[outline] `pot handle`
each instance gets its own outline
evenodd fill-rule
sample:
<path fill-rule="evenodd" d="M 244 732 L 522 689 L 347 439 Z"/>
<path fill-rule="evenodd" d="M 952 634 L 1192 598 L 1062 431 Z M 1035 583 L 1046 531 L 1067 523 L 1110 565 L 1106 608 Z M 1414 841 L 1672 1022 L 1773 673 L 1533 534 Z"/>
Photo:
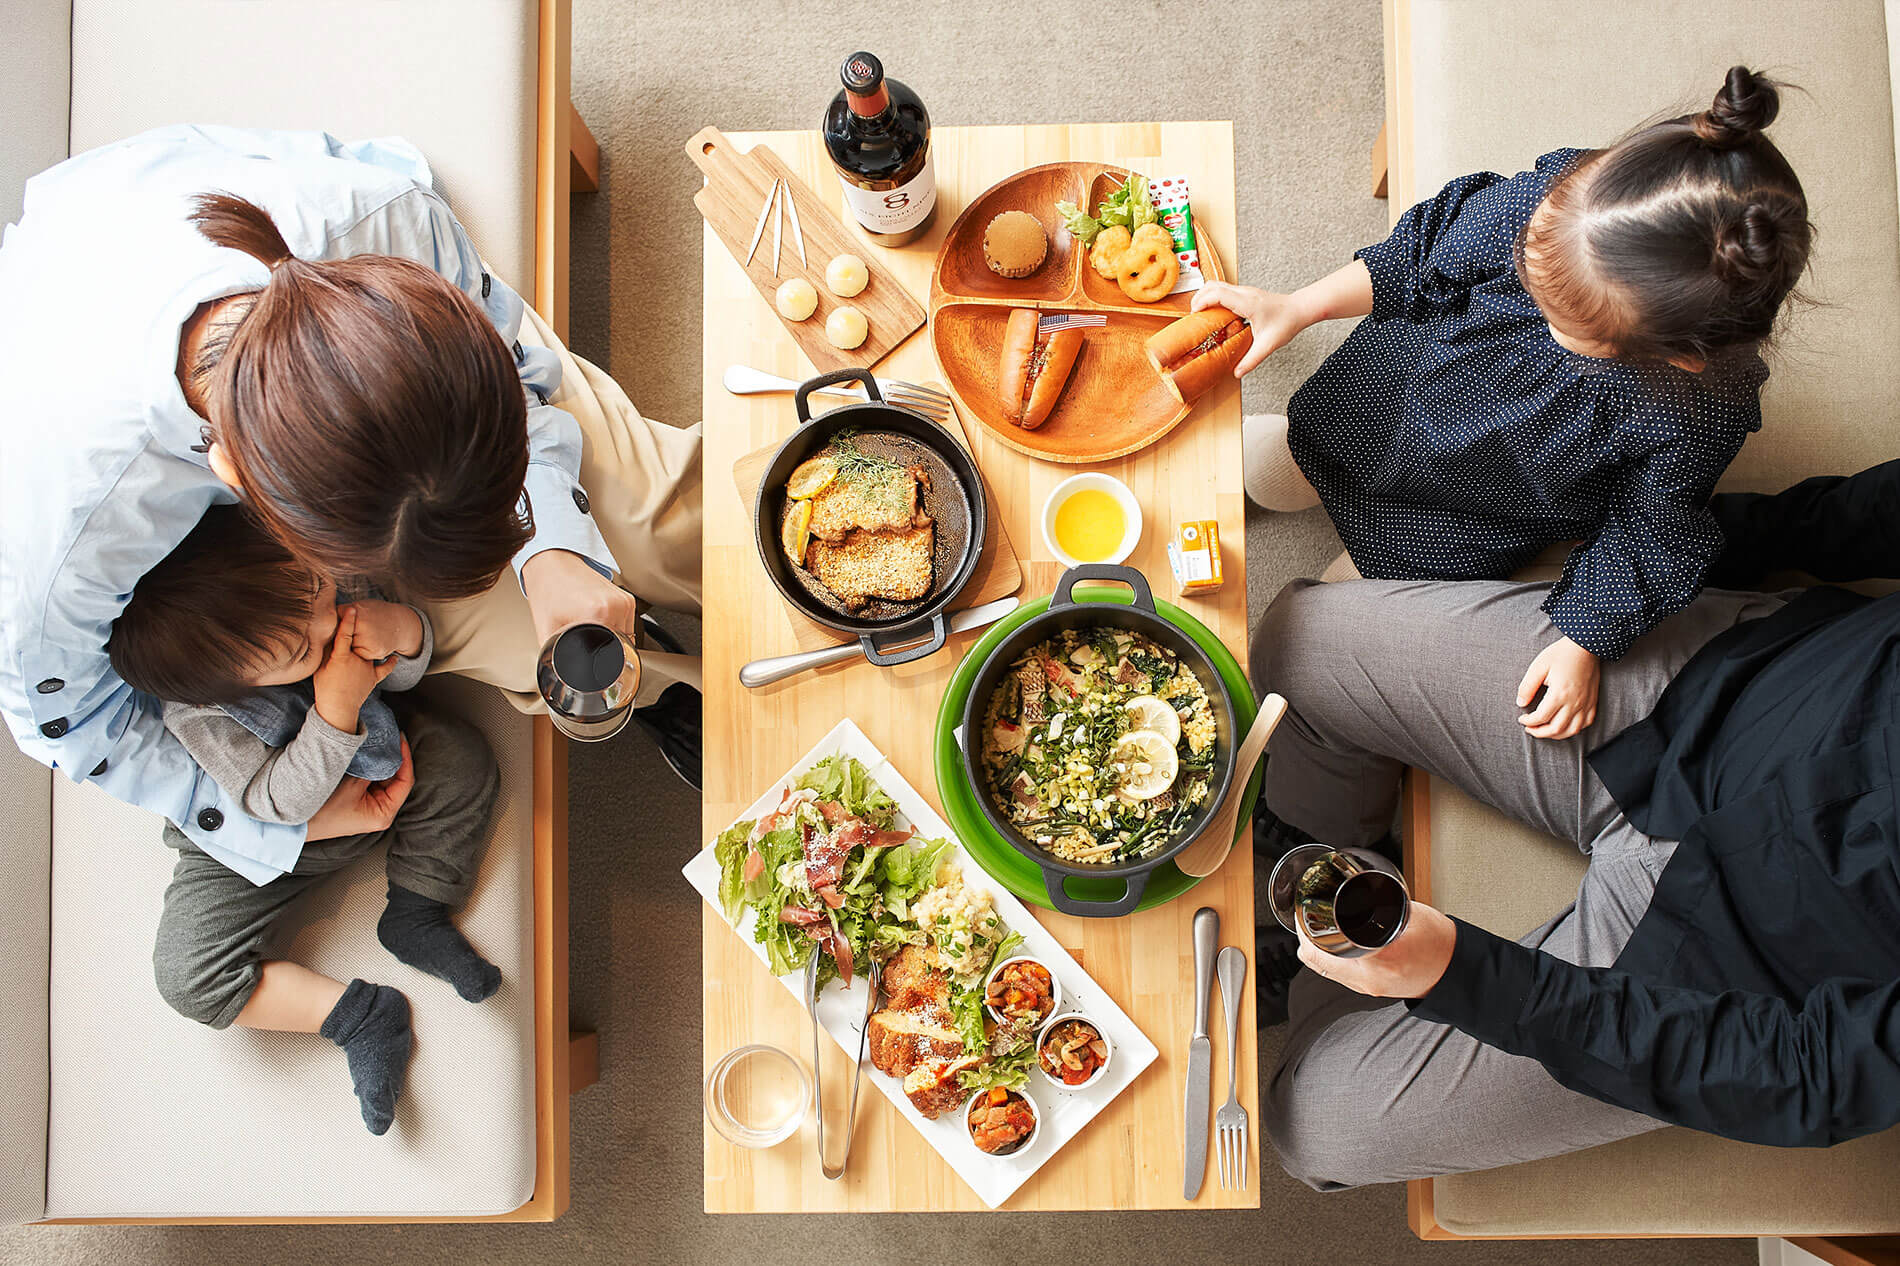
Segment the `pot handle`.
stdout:
<path fill-rule="evenodd" d="M 1122 897 L 1109 901 L 1091 901 L 1074 898 L 1065 893 L 1063 885 L 1066 877 L 1063 873 L 1044 867 L 1043 872 L 1046 890 L 1052 905 L 1058 912 L 1075 917 L 1111 918 L 1124 916 L 1133 912 L 1141 901 L 1153 870 L 1147 870 L 1131 874 L 1125 879 L 1126 891 Z"/>
<path fill-rule="evenodd" d="M 900 665 L 927 657 L 943 647 L 947 641 L 948 621 L 944 614 L 940 613 L 931 618 L 928 624 L 929 636 L 927 640 L 915 646 L 889 653 L 880 650 L 875 633 L 862 633 L 859 640 L 866 658 L 871 664 L 887 667 Z M 910 625 L 894 631 L 888 640 L 893 644 L 900 644 L 918 635 L 922 625 Z"/>
<path fill-rule="evenodd" d="M 1049 604 L 1051 610 L 1076 604 L 1071 591 L 1077 580 L 1103 580 L 1126 584 L 1133 592 L 1133 605 L 1152 614 L 1157 612 L 1151 588 L 1143 573 L 1136 568 L 1113 564 L 1091 563 L 1074 566 L 1065 571 L 1056 587 Z"/>
<path fill-rule="evenodd" d="M 871 402 L 883 403 L 883 398 L 875 379 L 866 368 L 848 367 L 811 378 L 801 384 L 795 391 L 795 405 L 799 423 L 803 425 L 811 421 L 809 398 L 813 392 L 842 382 L 854 381 L 861 382 Z"/>

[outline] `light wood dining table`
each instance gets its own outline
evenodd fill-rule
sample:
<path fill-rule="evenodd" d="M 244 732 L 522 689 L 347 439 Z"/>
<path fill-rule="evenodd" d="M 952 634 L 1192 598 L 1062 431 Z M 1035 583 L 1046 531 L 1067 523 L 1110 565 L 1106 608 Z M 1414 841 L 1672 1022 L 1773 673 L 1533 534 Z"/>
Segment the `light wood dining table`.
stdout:
<path fill-rule="evenodd" d="M 1122 919 L 1077 919 L 1036 908 L 1035 915 L 1157 1046 L 1159 1059 L 1003 1205 L 1009 1211 L 1258 1207 L 1261 1140 L 1253 996 L 1254 857 L 1244 837 L 1221 869 L 1174 902 Z M 931 757 L 940 696 L 979 632 L 966 633 L 929 658 L 890 670 L 855 661 L 749 691 L 737 679 L 745 662 L 800 650 L 794 620 L 757 558 L 750 505 L 737 492 L 731 471 L 738 459 L 789 434 L 797 424 L 790 395 L 734 396 L 721 387 L 722 371 L 736 362 L 802 381 L 812 367 L 711 229 L 704 231 L 705 726 L 703 847 L 843 717 L 851 717 L 914 786 L 941 811 Z M 1173 432 L 1142 452 L 1092 467 L 1049 464 L 1007 449 L 969 415 L 962 419 L 1024 570 L 1023 601 L 1049 595 L 1062 571 L 1040 536 L 1040 507 L 1055 483 L 1081 469 L 1104 469 L 1130 486 L 1144 511 L 1145 534 L 1132 558 L 1157 592 L 1202 620 L 1245 664 L 1247 625 L 1239 391 L 1219 387 Z M 849 230 L 923 302 L 938 247 L 962 207 L 996 181 L 1031 165 L 1071 159 L 1113 162 L 1156 176 L 1188 176 L 1197 230 L 1238 278 L 1232 132 L 1229 122 L 937 127 L 931 136 L 941 204 L 929 234 L 901 249 L 878 248 L 854 226 Z M 715 1213 L 977 1210 L 984 1206 L 870 1082 L 868 1068 L 849 1169 L 837 1182 L 821 1177 L 810 1114 L 797 1137 L 767 1151 L 738 1148 L 704 1126 L 704 1208 Z M 1219 1105 L 1235 1075 L 1252 1134 L 1246 1184 L 1222 1190 L 1213 1156 L 1197 1199 L 1183 1200 L 1184 1082 L 1193 1006 L 1191 919 L 1202 904 L 1220 912 L 1223 943 L 1239 945 L 1250 959 L 1237 1068 L 1228 1069 L 1218 991 L 1213 1006 L 1212 1103 Z M 703 1058 L 706 1069 L 735 1046 L 764 1041 L 810 1061 L 806 1012 L 712 907 L 703 910 Z M 1224 548 L 1225 586 L 1211 595 L 1177 598 L 1165 546 L 1178 521 L 1217 518 Z M 835 214 L 850 222 L 819 134 L 815 132 L 728 133 L 739 149 L 769 145 Z M 939 378 L 926 331 L 919 331 L 875 367 L 877 375 L 923 382 Z M 826 1039 L 824 1077 L 834 1153 L 847 1085 L 849 1058 Z"/>

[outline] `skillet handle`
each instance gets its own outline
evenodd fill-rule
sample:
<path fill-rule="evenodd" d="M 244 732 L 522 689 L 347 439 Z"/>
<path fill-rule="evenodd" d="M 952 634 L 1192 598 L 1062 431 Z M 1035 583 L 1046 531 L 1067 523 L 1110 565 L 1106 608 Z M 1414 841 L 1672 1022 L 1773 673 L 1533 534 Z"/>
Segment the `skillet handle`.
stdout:
<path fill-rule="evenodd" d="M 795 404 L 798 421 L 802 425 L 812 421 L 809 406 L 809 397 L 813 392 L 843 382 L 856 381 L 862 384 L 870 401 L 882 403 L 883 399 L 875 379 L 866 368 L 849 367 L 814 377 L 804 382 L 795 390 Z"/>
<path fill-rule="evenodd" d="M 1054 591 L 1049 606 L 1050 610 L 1077 604 L 1072 596 L 1073 585 L 1079 580 L 1101 580 L 1126 584 L 1133 592 L 1133 605 L 1154 615 L 1157 611 L 1151 588 L 1144 575 L 1138 569 L 1124 565 L 1093 563 L 1074 566 L 1065 571 Z"/>
<path fill-rule="evenodd" d="M 1153 870 L 1131 874 L 1125 879 L 1126 891 L 1122 897 L 1109 901 L 1088 901 L 1070 897 L 1064 890 L 1065 874 L 1044 867 L 1043 872 L 1046 890 L 1054 908 L 1061 913 L 1075 917 L 1111 918 L 1129 915 L 1140 903 Z"/>
<path fill-rule="evenodd" d="M 947 641 L 948 619 L 943 613 L 937 613 L 928 623 L 929 635 L 926 641 L 899 651 L 885 653 L 879 647 L 875 633 L 860 634 L 860 643 L 866 658 L 871 664 L 887 667 L 900 665 L 927 657 L 943 647 Z M 889 638 L 889 643 L 900 645 L 917 636 L 924 626 L 911 625 L 894 631 Z"/>

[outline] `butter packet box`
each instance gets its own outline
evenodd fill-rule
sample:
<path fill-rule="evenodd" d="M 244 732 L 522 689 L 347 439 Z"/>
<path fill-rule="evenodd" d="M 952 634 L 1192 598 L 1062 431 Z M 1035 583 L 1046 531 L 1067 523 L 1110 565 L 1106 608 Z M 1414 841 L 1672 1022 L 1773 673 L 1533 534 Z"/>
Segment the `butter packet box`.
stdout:
<path fill-rule="evenodd" d="M 1167 552 L 1179 595 L 1190 596 L 1219 590 L 1224 584 L 1222 569 L 1218 523 L 1212 520 L 1181 522 L 1167 545 Z"/>
<path fill-rule="evenodd" d="M 1190 203 L 1188 179 L 1184 176 L 1171 176 L 1149 182 L 1149 196 L 1157 214 L 1159 224 L 1169 232 L 1174 241 L 1174 251 L 1180 266 L 1179 278 L 1169 294 L 1176 294 L 1198 290 L 1206 283 L 1199 266 L 1199 252 Z"/>

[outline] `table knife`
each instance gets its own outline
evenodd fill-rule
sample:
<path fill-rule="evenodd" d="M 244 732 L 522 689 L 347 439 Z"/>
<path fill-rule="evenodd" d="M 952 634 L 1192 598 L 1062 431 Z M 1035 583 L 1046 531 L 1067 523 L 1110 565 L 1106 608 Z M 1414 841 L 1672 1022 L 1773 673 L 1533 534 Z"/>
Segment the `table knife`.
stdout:
<path fill-rule="evenodd" d="M 739 675 L 741 683 L 749 688 L 757 689 L 798 673 L 864 655 L 861 643 L 854 641 L 840 645 L 752 661 L 741 668 Z M 1018 598 L 1011 596 L 952 613 L 949 619 L 949 633 L 957 634 L 993 623 L 1014 611 L 1020 603 Z M 885 647 L 887 651 L 899 648 Z"/>
<path fill-rule="evenodd" d="M 1207 1162 L 1211 1083 L 1210 1007 L 1219 933 L 1219 914 L 1213 909 L 1205 906 L 1196 912 L 1193 922 L 1195 1005 L 1194 1025 L 1189 1048 L 1185 1100 L 1184 1200 L 1195 1200 L 1203 1184 Z"/>

